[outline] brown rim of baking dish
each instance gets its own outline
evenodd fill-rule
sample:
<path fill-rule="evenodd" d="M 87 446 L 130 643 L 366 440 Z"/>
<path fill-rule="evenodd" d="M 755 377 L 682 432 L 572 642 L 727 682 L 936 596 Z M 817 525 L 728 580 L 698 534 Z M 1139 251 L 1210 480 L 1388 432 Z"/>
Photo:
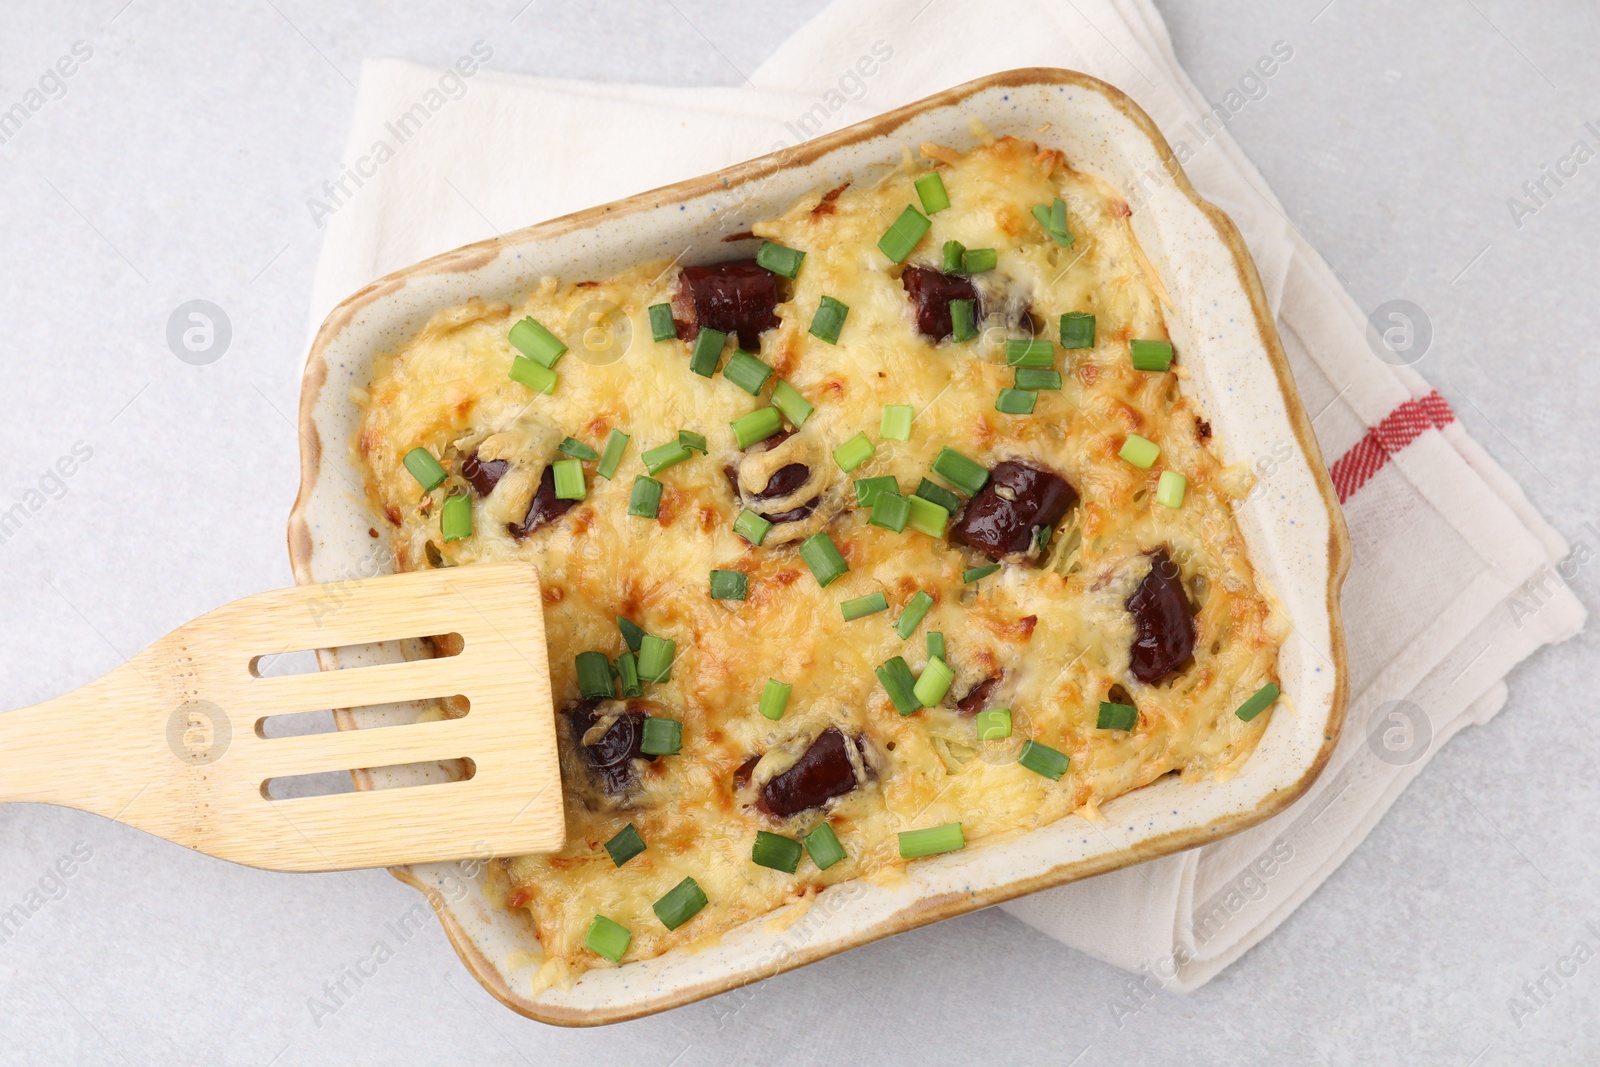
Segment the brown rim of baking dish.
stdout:
<path fill-rule="evenodd" d="M 413 276 L 474 270 L 492 261 L 510 241 L 529 236 L 546 237 L 581 229 L 603 219 L 642 211 L 733 188 L 856 143 L 888 134 L 923 112 L 955 105 L 984 90 L 1031 85 L 1070 85 L 1101 94 L 1148 137 L 1177 188 L 1211 221 L 1234 261 L 1254 314 L 1255 328 L 1272 365 L 1282 403 L 1298 443 L 1309 462 L 1329 520 L 1327 607 L 1335 684 L 1323 744 L 1299 780 L 1266 796 L 1254 809 L 1142 841 L 1113 853 L 1060 864 L 1043 873 L 983 890 L 943 893 L 924 898 L 846 939 L 802 946 L 758 974 L 736 973 L 688 985 L 614 1011 L 558 1008 L 536 1003 L 510 987 L 502 971 L 479 950 L 440 894 L 405 868 L 391 868 L 394 876 L 424 893 L 465 967 L 495 998 L 517 1013 L 553 1025 L 588 1026 L 629 1020 L 702 999 L 901 932 L 998 904 L 1024 895 L 1212 842 L 1264 821 L 1301 797 L 1326 766 L 1342 729 L 1348 702 L 1347 660 L 1339 593 L 1351 559 L 1348 533 L 1311 424 L 1300 401 L 1254 263 L 1230 217 L 1196 193 L 1158 128 L 1141 108 L 1117 88 L 1081 72 L 1055 68 L 1019 68 L 968 82 L 834 133 L 708 174 L 568 215 L 438 255 L 373 282 L 342 302 L 321 325 L 305 365 L 299 411 L 301 486 L 288 523 L 288 548 L 296 582 L 310 584 L 313 544 L 306 511 L 320 471 L 323 447 L 312 415 L 327 376 L 326 346 L 360 311 L 403 287 Z M 340 729 L 356 728 L 348 710 L 334 711 Z M 358 788 L 372 788 L 364 772 L 352 772 Z"/>

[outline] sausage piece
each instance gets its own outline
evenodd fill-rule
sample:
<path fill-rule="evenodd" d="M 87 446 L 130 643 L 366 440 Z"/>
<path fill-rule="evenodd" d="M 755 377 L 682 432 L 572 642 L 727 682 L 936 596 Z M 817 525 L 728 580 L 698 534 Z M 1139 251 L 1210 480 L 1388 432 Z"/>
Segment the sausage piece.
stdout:
<path fill-rule="evenodd" d="M 638 784 L 637 760 L 654 761 L 656 757 L 644 753 L 640 747 L 646 713 L 631 706 L 624 706 L 618 711 L 616 701 L 601 705 L 585 704 L 569 709 L 565 715 L 565 734 L 570 751 L 575 754 L 590 783 L 610 800 L 621 799 Z M 585 738 L 599 725 L 605 723 L 609 716 L 610 721 L 598 738 Z"/>
<path fill-rule="evenodd" d="M 787 817 L 807 809 L 817 807 L 833 797 L 850 792 L 857 787 L 856 773 L 848 752 L 849 741 L 837 727 L 829 727 L 818 736 L 794 765 L 765 784 L 760 792 L 759 807 L 777 817 Z"/>
<path fill-rule="evenodd" d="M 989 480 L 968 505 L 953 530 L 954 537 L 995 560 L 1009 558 L 1037 563 L 1040 555 L 1034 545 L 1039 528 L 1055 525 L 1078 499 L 1077 493 L 1065 479 L 1053 472 L 1014 461 L 1002 461 L 991 470 Z"/>
<path fill-rule="evenodd" d="M 969 278 L 958 275 L 944 274 L 930 267 L 907 267 L 902 275 L 902 281 L 913 306 L 918 331 L 931 340 L 938 341 L 950 336 L 953 328 L 950 307 L 951 301 L 961 299 L 974 300 L 974 323 L 983 321 L 978 291 Z"/>
<path fill-rule="evenodd" d="M 557 498 L 555 492 L 553 466 L 546 466 L 541 475 L 538 488 L 530 502 L 528 509 L 521 523 L 510 523 L 507 528 L 517 541 L 521 541 L 536 528 L 559 517 L 572 508 L 577 501 Z"/>
<path fill-rule="evenodd" d="M 686 267 L 681 271 L 679 293 L 672 303 L 680 339 L 692 340 L 703 326 L 728 334 L 737 334 L 740 347 L 752 352 L 759 351 L 761 333 L 780 325 L 775 309 L 779 297 L 777 276 L 759 265 L 754 259 L 740 259 L 706 266 Z"/>
<path fill-rule="evenodd" d="M 1141 683 L 1154 684 L 1184 666 L 1191 658 L 1196 641 L 1196 631 L 1191 607 L 1185 592 L 1180 570 L 1171 560 L 1166 549 L 1162 548 L 1151 554 L 1151 569 L 1125 604 L 1136 624 L 1136 634 L 1130 650 L 1130 671 Z"/>
<path fill-rule="evenodd" d="M 488 496 L 511 466 L 508 460 L 481 460 L 475 451 L 462 460 L 461 473 L 480 497 Z"/>

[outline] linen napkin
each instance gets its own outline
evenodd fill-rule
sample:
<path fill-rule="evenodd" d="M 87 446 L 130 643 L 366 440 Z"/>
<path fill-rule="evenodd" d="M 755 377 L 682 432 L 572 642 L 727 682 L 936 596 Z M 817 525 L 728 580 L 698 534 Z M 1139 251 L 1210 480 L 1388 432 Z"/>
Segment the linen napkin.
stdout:
<path fill-rule="evenodd" d="M 1274 929 L 1350 854 L 1435 751 L 1461 728 L 1488 720 L 1506 701 L 1505 673 L 1537 648 L 1578 632 L 1584 611 L 1558 576 L 1569 549 L 1509 478 L 1458 425 L 1447 402 L 1414 371 L 1376 356 L 1364 316 L 1302 237 L 1225 129 L 1232 102 L 1208 103 L 1179 68 L 1163 25 L 1149 0 L 1081 0 L 1062 6 L 1035 0 L 992 0 L 953 35 L 936 0 L 839 0 L 796 34 L 740 88 L 683 89 L 524 78 L 494 72 L 491 42 L 446 72 L 388 60 L 365 64 L 343 172 L 310 207 L 327 229 L 314 291 L 312 329 L 339 300 L 373 279 L 437 252 L 782 148 L 995 70 L 1031 65 L 1073 67 L 1118 85 L 1153 116 L 1201 194 L 1230 213 L 1252 251 L 1350 526 L 1355 558 L 1344 592 L 1352 697 L 1347 725 L 1329 767 L 1308 794 L 1278 817 L 1230 839 L 1011 902 L 1005 910 L 1056 939 L 1169 988 L 1188 991 L 1207 981 Z M 1293 62 L 1292 48 L 1273 46 L 1257 73 Z"/>

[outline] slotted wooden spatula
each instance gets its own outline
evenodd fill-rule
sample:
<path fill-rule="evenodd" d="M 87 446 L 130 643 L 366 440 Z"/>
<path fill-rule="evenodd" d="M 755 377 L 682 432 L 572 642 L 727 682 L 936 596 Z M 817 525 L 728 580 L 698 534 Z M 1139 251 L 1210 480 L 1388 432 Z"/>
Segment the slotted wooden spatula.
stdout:
<path fill-rule="evenodd" d="M 558 850 L 565 834 L 540 592 L 536 571 L 528 564 L 499 562 L 266 592 L 221 607 L 167 635 L 117 669 L 70 694 L 0 716 L 0 800 L 48 802 L 98 813 L 208 854 L 263 868 L 300 871 L 345 869 Z M 268 779 L 323 771 L 359 769 L 467 757 L 476 765 L 468 780 L 273 801 L 265 793 Z M 266 738 L 259 727 L 271 715 L 465 695 L 470 710 L 461 718 L 341 732 Z M 257 676 L 256 660 L 281 652 L 346 646 L 459 633 L 463 651 L 448 657 L 275 677 Z"/>

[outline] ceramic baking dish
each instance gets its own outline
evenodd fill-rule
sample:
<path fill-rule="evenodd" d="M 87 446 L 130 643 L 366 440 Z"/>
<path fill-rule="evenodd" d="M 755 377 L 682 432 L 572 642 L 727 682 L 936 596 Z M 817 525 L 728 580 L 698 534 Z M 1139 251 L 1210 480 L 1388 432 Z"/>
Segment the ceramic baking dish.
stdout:
<path fill-rule="evenodd" d="M 1224 462 L 1246 464 L 1271 458 L 1270 473 L 1236 510 L 1253 564 L 1295 627 L 1278 664 L 1285 696 L 1256 752 L 1233 779 L 1183 785 L 1172 775 L 1108 803 L 1100 825 L 1073 815 L 1035 831 L 913 864 L 899 885 L 846 882 L 822 891 L 805 915 L 755 919 L 708 946 L 586 973 L 570 987 L 532 992 L 539 950 L 524 916 L 498 908 L 480 888 L 483 865 L 396 868 L 394 874 L 426 894 L 465 965 L 494 996 L 521 1014 L 560 1025 L 589 1025 L 628 1019 L 703 998 L 901 931 L 1224 837 L 1274 815 L 1308 788 L 1332 751 L 1344 717 L 1347 684 L 1338 595 L 1350 554 L 1345 527 L 1248 253 L 1228 217 L 1196 195 L 1149 117 L 1117 89 L 1078 72 L 1039 68 L 998 73 L 774 155 L 458 249 L 379 280 L 343 302 L 324 322 L 308 357 L 301 400 L 302 482 L 287 534 L 297 582 L 337 581 L 390 571 L 393 561 L 372 532 L 386 525 L 366 507 L 350 445 L 360 416 L 349 390 L 367 384 L 374 355 L 400 346 L 434 311 L 476 297 L 518 303 L 541 275 L 598 277 L 657 256 L 694 264 L 727 256 L 721 239 L 781 211 L 806 191 L 872 178 L 922 141 L 968 149 L 986 130 L 1031 138 L 1064 151 L 1073 167 L 1100 175 L 1130 200 L 1133 230 L 1169 296 L 1167 326 L 1191 373 L 1182 388 L 1202 403 Z M 320 653 L 324 670 L 422 653 L 385 644 Z M 400 705 L 335 713 L 342 729 L 404 721 L 419 709 Z M 358 772 L 357 787 L 399 784 Z M 444 767 L 406 772 L 412 780 L 445 775 Z"/>

